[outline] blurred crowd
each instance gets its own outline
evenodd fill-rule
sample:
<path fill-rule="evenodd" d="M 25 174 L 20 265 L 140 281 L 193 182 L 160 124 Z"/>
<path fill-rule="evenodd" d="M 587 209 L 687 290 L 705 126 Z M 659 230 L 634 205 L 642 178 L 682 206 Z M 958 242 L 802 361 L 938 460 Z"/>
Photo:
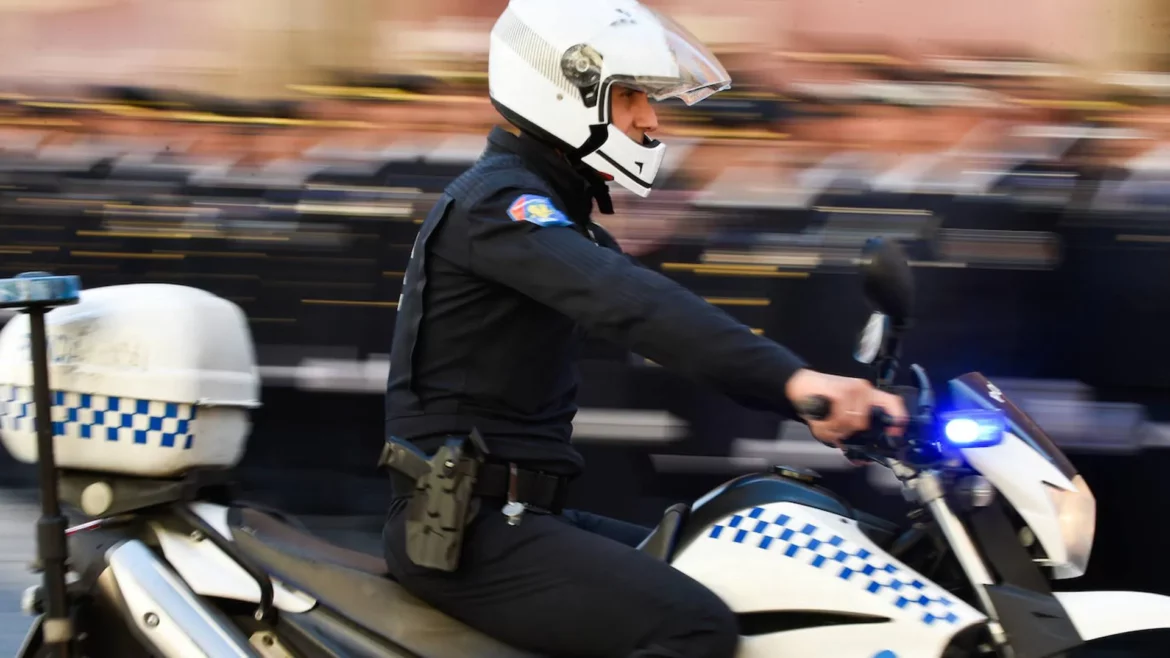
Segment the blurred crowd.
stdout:
<path fill-rule="evenodd" d="M 1163 174 L 1162 145 L 1170 134 L 1170 115 L 1157 76 L 1116 76 L 1091 82 L 1064 72 L 1056 65 L 1018 59 L 958 58 L 908 62 L 892 56 L 837 53 L 782 53 L 780 63 L 761 65 L 758 52 L 723 55 L 735 81 L 733 89 L 690 109 L 669 102 L 660 106 L 660 137 L 671 145 L 667 189 L 687 192 L 687 200 L 763 205 L 805 204 L 828 189 L 971 194 L 989 193 L 1003 173 L 1024 161 L 1056 163 L 1104 175 L 1114 182 L 1101 199 L 1124 203 Z M 475 70 L 411 76 L 339 79 L 332 85 L 294 86 L 285 100 L 265 102 L 202 97 L 178 91 L 127 87 L 70 89 L 68 94 L 0 89 L 0 166 L 9 171 L 24 165 L 91 161 L 103 168 L 152 165 L 189 167 L 197 174 L 256 178 L 293 186 L 328 167 L 365 166 L 422 156 L 449 161 L 473 159 L 489 127 L 503 122 L 487 100 L 484 74 Z M 777 83 L 775 70 L 789 77 Z"/>

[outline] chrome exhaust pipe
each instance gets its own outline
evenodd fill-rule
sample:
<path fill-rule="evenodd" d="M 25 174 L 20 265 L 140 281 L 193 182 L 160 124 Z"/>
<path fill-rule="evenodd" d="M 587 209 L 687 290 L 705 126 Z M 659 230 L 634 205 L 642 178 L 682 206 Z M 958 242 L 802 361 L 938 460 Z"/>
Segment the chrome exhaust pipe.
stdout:
<path fill-rule="evenodd" d="M 140 640 L 161 656 L 172 657 L 204 656 L 216 658 L 261 658 L 241 631 L 217 610 L 201 601 L 180 577 L 139 540 L 125 540 L 106 551 L 105 560 L 108 566 L 97 580 L 101 593 L 121 611 Z"/>

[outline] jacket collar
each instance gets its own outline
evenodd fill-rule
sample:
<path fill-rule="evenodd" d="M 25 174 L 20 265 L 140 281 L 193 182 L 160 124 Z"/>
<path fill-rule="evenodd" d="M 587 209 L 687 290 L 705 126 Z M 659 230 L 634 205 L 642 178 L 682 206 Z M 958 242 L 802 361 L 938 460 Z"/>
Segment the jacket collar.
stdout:
<path fill-rule="evenodd" d="M 595 200 L 599 211 L 603 214 L 613 214 L 613 208 L 606 182 L 596 171 L 581 163 L 575 163 L 554 148 L 525 133 L 516 136 L 500 127 L 495 127 L 488 136 L 489 149 L 514 153 L 522 159 L 529 170 L 546 180 L 566 205 L 570 216 L 588 223 Z"/>

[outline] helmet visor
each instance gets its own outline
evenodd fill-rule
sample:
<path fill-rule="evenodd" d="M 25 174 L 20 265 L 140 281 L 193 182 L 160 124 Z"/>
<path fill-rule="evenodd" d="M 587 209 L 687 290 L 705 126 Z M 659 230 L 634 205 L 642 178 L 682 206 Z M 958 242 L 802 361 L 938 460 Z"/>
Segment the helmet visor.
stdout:
<path fill-rule="evenodd" d="M 731 86 L 730 76 L 716 56 L 691 33 L 672 19 L 652 9 L 650 10 L 663 27 L 667 43 L 675 60 L 678 72 L 677 77 L 639 76 L 614 76 L 614 82 L 645 92 L 652 100 L 661 101 L 677 97 L 689 106 Z"/>

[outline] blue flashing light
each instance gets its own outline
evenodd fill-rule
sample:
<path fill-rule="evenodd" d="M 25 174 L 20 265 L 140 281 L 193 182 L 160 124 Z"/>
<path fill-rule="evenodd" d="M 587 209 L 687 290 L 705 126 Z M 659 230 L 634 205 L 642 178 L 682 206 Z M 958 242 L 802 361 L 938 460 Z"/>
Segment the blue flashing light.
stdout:
<path fill-rule="evenodd" d="M 1005 426 L 1004 419 L 1001 413 L 997 411 L 971 410 L 943 414 L 944 424 L 943 434 L 947 442 L 958 448 L 971 448 L 992 446 L 1001 442 Z"/>
<path fill-rule="evenodd" d="M 949 421 L 946 425 L 945 430 L 945 436 L 951 443 L 963 445 L 978 441 L 979 437 L 983 434 L 983 429 L 976 420 L 966 418 L 960 418 Z"/>
<path fill-rule="evenodd" d="M 77 276 L 55 276 L 40 272 L 29 272 L 10 279 L 0 280 L 0 308 L 19 308 L 33 306 L 47 307 L 76 304 L 79 300 L 81 287 L 80 280 Z"/>

